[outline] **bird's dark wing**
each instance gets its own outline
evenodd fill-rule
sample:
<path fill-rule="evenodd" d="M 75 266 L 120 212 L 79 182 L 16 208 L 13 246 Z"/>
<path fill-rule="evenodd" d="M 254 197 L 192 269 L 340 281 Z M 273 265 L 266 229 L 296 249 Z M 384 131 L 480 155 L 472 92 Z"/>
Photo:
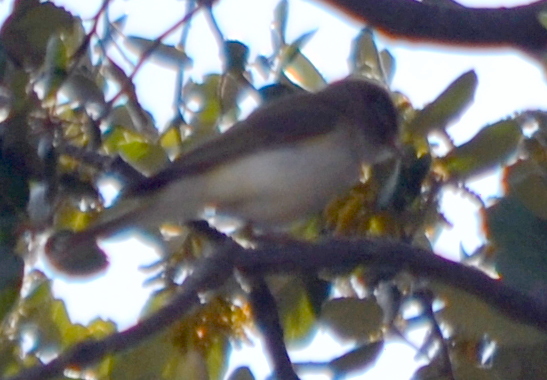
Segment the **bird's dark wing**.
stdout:
<path fill-rule="evenodd" d="M 313 94 L 307 93 L 285 97 L 265 106 L 252 113 L 248 118 L 234 125 L 224 133 L 205 143 L 174 161 L 169 167 L 153 176 L 126 188 L 123 192 L 123 196 L 141 196 L 164 186 L 174 179 L 203 172 L 218 164 L 227 162 L 241 155 L 251 154 L 257 151 L 274 149 L 280 145 L 288 143 L 297 143 L 301 140 L 326 133 L 332 130 L 341 112 L 330 103 L 323 101 Z"/>

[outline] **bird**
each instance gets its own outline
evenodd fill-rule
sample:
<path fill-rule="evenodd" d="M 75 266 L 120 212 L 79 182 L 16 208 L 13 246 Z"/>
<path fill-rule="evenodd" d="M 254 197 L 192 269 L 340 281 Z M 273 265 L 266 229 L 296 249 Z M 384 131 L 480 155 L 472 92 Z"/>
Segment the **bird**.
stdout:
<path fill-rule="evenodd" d="M 245 119 L 236 123 L 225 132 L 199 146 L 175 160 L 165 169 L 150 177 L 126 187 L 115 204 L 103 212 L 99 220 L 82 232 L 53 234 L 46 250 L 57 269 L 88 273 L 107 265 L 106 257 L 88 267 L 79 265 L 74 253 L 95 245 L 97 239 L 109 237 L 128 227 L 151 228 L 167 222 L 182 223 L 202 219 L 204 211 L 213 209 L 216 215 L 229 216 L 261 230 L 278 230 L 320 211 L 335 197 L 347 191 L 360 181 L 362 165 L 372 165 L 394 156 L 398 149 L 398 118 L 396 109 L 388 91 L 380 84 L 361 78 L 346 78 L 333 83 L 316 93 L 304 92 L 285 96 L 267 103 L 253 112 Z"/>

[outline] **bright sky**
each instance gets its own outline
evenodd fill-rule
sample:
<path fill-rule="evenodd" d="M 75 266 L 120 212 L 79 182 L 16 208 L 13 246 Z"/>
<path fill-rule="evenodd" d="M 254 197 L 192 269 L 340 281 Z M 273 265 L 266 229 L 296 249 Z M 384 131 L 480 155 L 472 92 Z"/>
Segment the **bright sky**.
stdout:
<path fill-rule="evenodd" d="M 475 69 L 479 77 L 479 84 L 474 103 L 457 124 L 450 129 L 457 143 L 465 142 L 481 127 L 525 108 L 547 108 L 547 89 L 544 76 L 539 67 L 513 51 L 493 50 L 487 53 L 425 46 L 381 40 L 395 56 L 397 66 L 392 88 L 406 94 L 417 108 L 433 100 L 454 79 L 467 70 Z M 143 261 L 150 262 L 156 257 L 152 248 L 140 257 L 114 249 L 117 254 L 111 256 L 110 276 L 105 276 L 93 282 L 54 281 L 56 294 L 66 298 L 69 311 L 76 320 L 85 322 L 96 315 L 117 320 L 122 328 L 133 323 L 147 295 L 137 291 L 146 275 L 125 277 L 123 283 L 113 281 L 123 273 L 138 273 L 137 267 Z M 329 81 L 347 75 L 350 43 L 362 26 L 337 17 L 323 8 L 316 8 L 314 1 L 290 0 L 290 13 L 288 25 L 288 41 L 293 40 L 303 33 L 317 29 L 316 33 L 303 51 Z M 251 62 L 258 53 L 267 54 L 270 50 L 270 34 L 269 27 L 277 0 L 222 0 L 215 10 L 221 29 L 227 38 L 240 40 L 251 47 Z M 156 0 L 152 3 L 146 0 L 115 1 L 111 14 L 114 19 L 125 12 L 129 15 L 125 33 L 154 39 L 184 14 L 184 2 L 169 0 Z M 482 241 L 476 234 L 478 223 L 476 206 L 457 193 L 448 192 L 443 199 L 446 216 L 455 226 L 443 233 L 436 247 L 438 251 L 450 257 L 458 258 L 461 242 L 467 251 L 472 251 Z M 137 78 L 138 92 L 142 104 L 153 113 L 159 126 L 169 119 L 175 72 L 152 65 L 146 65 Z M 194 60 L 193 77 L 199 79 L 202 74 L 219 70 L 220 64 L 217 47 L 208 27 L 201 15 L 195 19 L 188 42 L 188 53 Z M 412 350 L 404 345 L 389 346 L 375 369 L 357 378 L 369 380 L 391 378 L 404 379 L 409 377 L 415 367 Z M 99 6 L 100 0 L 88 1 L 65 0 L 55 2 L 86 18 L 93 16 Z M 474 182 L 472 188 L 486 197 L 496 195 L 499 190 L 495 180 L 485 178 Z M 516 1 L 480 1 L 468 0 L 462 3 L 475 6 L 515 5 Z M 254 367 L 259 378 L 266 375 L 265 364 L 253 355 Z M 325 336 L 315 346 L 332 347 L 333 343 Z M 134 252 L 136 246 L 125 246 L 121 251 Z M 394 359 L 397 363 L 397 373 L 392 375 Z M 4 2 L 0 7 L 5 8 L 8 3 Z M 240 358 L 250 354 L 245 352 Z M 176 36 L 170 42 L 176 42 Z"/>

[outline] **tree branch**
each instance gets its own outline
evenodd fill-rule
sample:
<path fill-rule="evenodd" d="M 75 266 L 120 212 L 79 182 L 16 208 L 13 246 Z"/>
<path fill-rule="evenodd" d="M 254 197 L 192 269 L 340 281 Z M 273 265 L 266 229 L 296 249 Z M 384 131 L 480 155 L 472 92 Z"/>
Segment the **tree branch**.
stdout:
<path fill-rule="evenodd" d="M 538 20 L 539 11 L 547 10 L 547 1 L 543 0 L 527 5 L 510 8 L 470 8 L 462 6 L 448 6 L 442 2 L 422 2 L 411 0 L 320 0 L 332 5 L 352 17 L 365 22 L 391 36 L 398 38 L 427 42 L 473 46 L 510 46 L 534 55 L 541 53 L 547 45 L 547 29 L 542 26 Z"/>
<path fill-rule="evenodd" d="M 528 324 L 547 333 L 547 305 L 497 280 L 491 278 L 478 269 L 445 259 L 429 251 L 402 243 L 377 239 L 361 239 L 351 241 L 329 240 L 319 244 L 305 243 L 295 243 L 281 247 L 265 247 L 253 250 L 252 254 L 245 252 L 238 252 L 233 259 L 236 266 L 243 268 L 251 273 L 285 273 L 293 271 L 311 271 L 343 269 L 351 269 L 360 264 L 386 266 L 400 271 L 405 270 L 417 276 L 432 279 L 459 289 L 476 296 L 508 317 L 518 322 Z"/>
<path fill-rule="evenodd" d="M 232 274 L 233 265 L 230 261 L 230 253 L 236 243 L 229 243 L 214 255 L 198 262 L 192 275 L 183 284 L 179 292 L 170 303 L 136 325 L 124 331 L 113 334 L 101 340 L 90 340 L 82 342 L 69 349 L 58 357 L 45 365 L 31 367 L 12 377 L 6 378 L 2 380 L 44 380 L 57 377 L 63 374 L 64 370 L 69 367 L 78 368 L 83 368 L 98 362 L 107 355 L 123 351 L 135 346 L 147 338 L 159 332 L 184 316 L 200 303 L 198 293 L 211 289 L 219 288 Z"/>
<path fill-rule="evenodd" d="M 276 378 L 286 380 L 299 380 L 293 368 L 289 357 L 287 351 L 284 339 L 284 334 L 279 317 L 276 302 L 266 282 L 263 277 L 254 275 L 246 275 L 245 279 L 250 282 L 251 286 L 249 297 L 255 319 L 255 322 L 263 334 L 267 349 L 272 361 Z"/>
<path fill-rule="evenodd" d="M 316 272 L 322 270 L 350 270 L 359 264 L 385 266 L 399 270 L 406 270 L 417 276 L 428 278 L 456 287 L 476 296 L 502 313 L 516 321 L 534 326 L 547 333 L 547 306 L 499 281 L 491 278 L 474 268 L 450 261 L 436 255 L 429 251 L 401 243 L 368 239 L 350 241 L 330 240 L 320 243 L 297 243 L 270 245 L 252 250 L 246 250 L 229 241 L 210 257 L 198 262 L 192 274 L 181 286 L 179 293 L 169 304 L 138 324 L 122 332 L 116 333 L 101 340 L 83 342 L 74 346 L 46 365 L 32 367 L 23 371 L 17 375 L 3 380 L 43 380 L 61 375 L 66 367 L 84 367 L 97 362 L 106 355 L 119 352 L 132 347 L 178 320 L 198 304 L 198 293 L 219 287 L 232 275 L 234 267 L 257 276 L 272 273 Z"/>

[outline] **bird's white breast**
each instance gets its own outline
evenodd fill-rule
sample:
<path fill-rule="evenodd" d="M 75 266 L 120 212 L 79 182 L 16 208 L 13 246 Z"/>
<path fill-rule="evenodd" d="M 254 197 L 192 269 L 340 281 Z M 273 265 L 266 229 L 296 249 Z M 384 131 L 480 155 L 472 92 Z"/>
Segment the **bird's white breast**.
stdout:
<path fill-rule="evenodd" d="M 318 136 L 304 143 L 294 144 L 290 148 L 276 149 L 254 154 L 228 163 L 217 168 L 208 174 L 204 183 L 203 194 L 208 205 L 215 207 L 218 213 L 236 217 L 260 226 L 277 227 L 303 218 L 321 210 L 335 196 L 346 191 L 359 180 L 360 166 L 359 154 L 354 150 L 354 142 L 344 129 L 338 129 L 331 134 Z"/>

